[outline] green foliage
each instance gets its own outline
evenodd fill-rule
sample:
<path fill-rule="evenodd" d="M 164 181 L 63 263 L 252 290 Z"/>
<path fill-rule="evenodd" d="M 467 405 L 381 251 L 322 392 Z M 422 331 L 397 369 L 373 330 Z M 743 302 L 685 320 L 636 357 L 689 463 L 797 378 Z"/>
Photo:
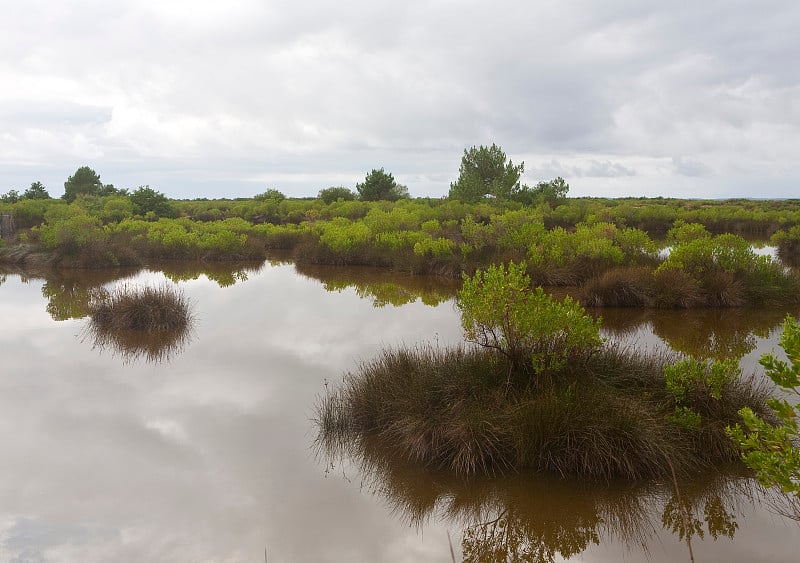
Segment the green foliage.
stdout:
<path fill-rule="evenodd" d="M 407 188 L 405 186 L 398 184 L 391 173 L 386 173 L 383 168 L 378 169 L 373 169 L 370 173 L 366 175 L 364 182 L 357 184 L 356 187 L 360 200 L 365 201 L 396 201 L 400 199 L 409 197 Z"/>
<path fill-rule="evenodd" d="M 177 213 L 176 209 L 170 202 L 166 195 L 153 189 L 148 186 L 141 186 L 131 193 L 129 197 L 134 206 L 134 210 L 136 214 L 145 216 L 148 213 L 152 212 L 155 217 L 176 217 Z"/>
<path fill-rule="evenodd" d="M 368 226 L 360 222 L 352 222 L 346 219 L 338 218 L 320 227 L 320 243 L 337 252 L 348 252 L 353 250 L 357 246 L 366 244 L 371 239 L 371 231 Z"/>
<path fill-rule="evenodd" d="M 507 200 L 520 191 L 520 177 L 524 170 L 524 163 L 515 166 L 511 161 L 506 162 L 507 158 L 505 153 L 495 143 L 491 147 L 479 146 L 464 150 L 459 171 L 459 178 L 451 184 L 448 197 L 464 202 L 475 203 L 489 195 L 499 200 Z"/>
<path fill-rule="evenodd" d="M 457 303 L 462 315 L 461 321 L 466 340 L 497 351 L 508 359 L 513 369 L 538 375 L 547 370 L 561 368 L 568 362 L 585 360 L 602 342 L 599 333 L 600 322 L 585 314 L 583 309 L 568 296 L 561 302 L 556 301 L 539 287 L 532 291 L 524 263 L 517 265 L 511 262 L 506 269 L 503 265 L 491 266 L 485 271 L 477 271 L 473 277 L 464 276 L 462 288 L 459 292 Z"/>
<path fill-rule="evenodd" d="M 646 237 L 642 237 L 635 232 L 619 234 L 622 230 L 611 224 L 605 223 L 596 223 L 591 225 L 580 223 L 573 232 L 557 227 L 544 233 L 529 246 L 528 260 L 533 267 L 551 267 L 570 268 L 578 270 L 577 275 L 589 276 L 593 269 L 605 269 L 625 263 L 636 263 L 642 256 L 646 255 L 649 248 Z M 620 245 L 625 244 L 625 251 Z"/>
<path fill-rule="evenodd" d="M 769 421 L 749 408 L 743 408 L 739 412 L 745 428 L 738 424 L 727 429 L 730 436 L 741 447 L 743 462 L 755 471 L 760 482 L 765 486 L 775 486 L 800 498 L 800 453 L 797 417 L 800 412 L 800 403 L 792 404 L 784 398 L 773 397 L 767 401 L 777 421 Z M 767 376 L 779 387 L 785 396 L 794 395 L 796 401 L 800 393 L 800 323 L 788 316 L 785 321 L 780 343 L 788 358 L 788 363 L 780 359 L 773 353 L 763 355 L 760 360 Z"/>
<path fill-rule="evenodd" d="M 113 196 L 119 196 L 128 194 L 128 190 L 115 188 L 113 184 L 103 184 L 100 189 L 96 195 L 104 197 Z"/>
<path fill-rule="evenodd" d="M 39 224 L 43 221 L 48 210 L 57 207 L 65 207 L 68 205 L 61 200 L 43 199 L 24 199 L 13 205 L 13 214 L 17 228 L 29 228 Z"/>
<path fill-rule="evenodd" d="M 518 210 L 509 210 L 504 213 L 493 214 L 486 233 L 491 233 L 495 245 L 500 248 L 518 252 L 523 255 L 527 252 L 527 248 L 544 237 L 546 230 L 540 213 L 530 208 L 525 208 Z M 483 245 L 489 244 L 488 240 L 483 242 Z M 473 239 L 477 233 L 477 231 L 473 233 Z"/>
<path fill-rule="evenodd" d="M 730 273 L 749 270 L 761 258 L 755 254 L 750 243 L 743 238 L 730 234 L 713 237 L 704 237 L 691 239 L 684 243 L 674 247 L 669 256 L 660 267 L 660 269 L 679 269 L 696 276 L 702 276 L 714 270 L 723 271 Z"/>
<path fill-rule="evenodd" d="M 46 221 L 38 231 L 40 241 L 46 249 L 53 250 L 66 255 L 75 255 L 82 249 L 94 243 L 101 241 L 104 237 L 101 221 L 96 217 L 91 216 L 79 207 L 71 206 L 67 208 L 54 208 L 46 213 Z"/>
<path fill-rule="evenodd" d="M 80 195 L 101 195 L 101 191 L 103 187 L 99 176 L 94 170 L 87 166 L 83 166 L 70 176 L 64 184 L 65 192 L 61 198 L 68 202 L 73 202 Z"/>
<path fill-rule="evenodd" d="M 135 207 L 131 198 L 125 195 L 119 195 L 103 198 L 103 204 L 102 209 L 99 213 L 101 220 L 105 223 L 114 222 L 118 222 L 124 219 L 132 217 L 135 211 Z"/>
<path fill-rule="evenodd" d="M 736 378 L 740 373 L 736 360 L 720 360 L 702 361 L 692 358 L 688 358 L 665 367 L 665 378 L 667 387 L 677 403 L 682 404 L 691 400 L 692 395 L 699 394 L 705 395 L 716 400 L 721 400 L 723 388 Z"/>
<path fill-rule="evenodd" d="M 701 415 L 690 408 L 686 406 L 676 406 L 673 415 L 671 415 L 670 420 L 675 424 L 689 431 L 696 431 L 700 428 L 702 420 Z"/>
<path fill-rule="evenodd" d="M 655 243 L 646 232 L 635 228 L 618 228 L 614 234 L 614 242 L 621 250 L 625 258 L 626 262 L 634 264 L 646 259 L 651 258 L 656 254 L 657 248 Z"/>
<path fill-rule="evenodd" d="M 698 360 L 691 357 L 666 366 L 664 372 L 667 390 L 671 393 L 675 403 L 675 410 L 670 420 L 687 430 L 694 431 L 699 430 L 702 422 L 702 416 L 700 411 L 707 412 L 712 403 L 717 404 L 722 400 L 723 390 L 737 380 L 741 373 L 736 360 Z"/>
<path fill-rule="evenodd" d="M 22 198 L 27 199 L 50 199 L 50 195 L 42 183 L 38 181 L 36 181 L 31 184 L 29 188 L 23 193 Z"/>
<path fill-rule="evenodd" d="M 15 203 L 20 201 L 21 197 L 18 191 L 13 188 L 4 194 L 0 195 L 0 202 L 7 203 Z"/>
<path fill-rule="evenodd" d="M 800 266 L 800 225 L 795 225 L 789 229 L 777 231 L 771 238 L 771 243 L 777 247 L 777 252 L 780 259 L 786 264 L 790 266 L 796 267 Z"/>
<path fill-rule="evenodd" d="M 280 191 L 276 189 L 269 189 L 264 192 L 253 196 L 254 201 L 263 201 L 267 200 L 282 201 L 286 199 L 286 196 Z"/>
<path fill-rule="evenodd" d="M 320 190 L 317 197 L 322 200 L 326 204 L 330 204 L 338 200 L 349 201 L 356 199 L 356 194 L 348 188 L 339 186 L 340 187 L 333 187 L 325 188 Z"/>
<path fill-rule="evenodd" d="M 677 245 L 656 271 L 656 275 L 671 270 L 678 270 L 696 281 L 705 294 L 706 304 L 712 306 L 740 306 L 746 304 L 761 304 L 778 303 L 797 298 L 798 288 L 797 278 L 768 256 L 757 255 L 748 241 L 734 234 L 724 234 L 711 237 L 702 236 Z"/>
<path fill-rule="evenodd" d="M 428 235 L 424 235 L 413 245 L 413 250 L 416 255 L 424 256 L 427 255 L 437 257 L 448 256 L 452 254 L 456 244 L 451 240 L 443 237 L 433 238 Z"/>
<path fill-rule="evenodd" d="M 673 227 L 667 233 L 667 241 L 672 244 L 681 244 L 700 239 L 707 239 L 711 237 L 711 233 L 709 233 L 705 226 L 699 223 L 688 223 L 682 220 L 676 220 Z"/>
<path fill-rule="evenodd" d="M 569 190 L 569 186 L 562 177 L 558 177 L 548 182 L 540 182 L 532 189 L 526 187 L 517 194 L 514 199 L 523 203 L 530 205 L 544 203 L 551 207 L 555 207 L 564 202 Z"/>

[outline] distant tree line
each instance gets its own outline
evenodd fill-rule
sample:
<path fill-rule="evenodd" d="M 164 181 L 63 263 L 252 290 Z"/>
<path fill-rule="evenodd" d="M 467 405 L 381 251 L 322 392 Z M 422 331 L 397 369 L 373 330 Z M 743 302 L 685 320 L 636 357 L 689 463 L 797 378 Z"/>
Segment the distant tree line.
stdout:
<path fill-rule="evenodd" d="M 464 150 L 459 171 L 459 176 L 450 186 L 448 198 L 465 203 L 478 203 L 482 201 L 508 201 L 531 205 L 546 203 L 553 207 L 564 202 L 570 186 L 560 177 L 548 182 L 541 182 L 532 188 L 520 182 L 524 169 L 524 163 L 514 164 L 496 143 L 489 146 L 475 146 Z M 88 166 L 81 166 L 64 183 L 64 193 L 60 199 L 70 203 L 81 197 L 131 196 L 137 211 L 151 211 L 160 216 L 171 216 L 166 197 L 145 185 L 132 193 L 125 189 L 118 189 L 112 184 L 104 184 L 97 172 Z M 410 198 L 408 187 L 397 182 L 393 175 L 382 167 L 370 171 L 363 180 L 355 185 L 355 190 L 342 186 L 320 189 L 317 198 L 328 204 L 338 201 L 396 201 Z M 38 180 L 21 194 L 13 189 L 0 196 L 0 202 L 15 203 L 23 199 L 52 199 L 47 190 Z M 277 189 L 269 189 L 252 197 L 256 201 L 282 201 L 287 197 Z"/>
<path fill-rule="evenodd" d="M 16 190 L 13 189 L 4 194 L 0 195 L 0 201 L 7 203 L 15 203 L 24 199 L 50 199 L 50 195 L 42 183 L 38 181 L 36 181 L 31 184 L 32 185 L 21 194 Z"/>

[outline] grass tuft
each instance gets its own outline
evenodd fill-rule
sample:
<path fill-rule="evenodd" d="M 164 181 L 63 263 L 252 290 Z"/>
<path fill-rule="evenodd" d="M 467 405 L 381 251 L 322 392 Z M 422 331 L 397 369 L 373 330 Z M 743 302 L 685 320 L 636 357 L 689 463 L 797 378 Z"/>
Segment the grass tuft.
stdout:
<path fill-rule="evenodd" d="M 114 331 L 120 330 L 125 331 L 161 332 L 184 329 L 191 323 L 192 318 L 189 302 L 181 292 L 172 286 L 164 285 L 157 287 L 123 285 L 110 292 L 104 292 L 89 303 L 91 321 L 101 330 Z"/>
<path fill-rule="evenodd" d="M 194 320 L 188 299 L 173 286 L 143 287 L 123 285 L 110 292 L 103 291 L 89 302 L 90 320 L 87 331 L 96 348 L 110 348 L 122 356 L 125 361 L 132 361 L 141 358 L 151 362 L 164 361 L 182 349 L 190 338 Z"/>

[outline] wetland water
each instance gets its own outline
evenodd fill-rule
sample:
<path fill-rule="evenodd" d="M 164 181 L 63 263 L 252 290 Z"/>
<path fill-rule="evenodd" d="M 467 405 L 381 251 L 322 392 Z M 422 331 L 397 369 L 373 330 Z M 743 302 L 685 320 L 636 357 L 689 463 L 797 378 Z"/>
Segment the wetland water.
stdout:
<path fill-rule="evenodd" d="M 522 561 L 558 561 L 571 556 L 580 561 L 689 561 L 689 554 L 681 532 L 690 531 L 695 561 L 795 561 L 800 543 L 800 526 L 768 510 L 769 499 L 750 478 L 716 473 L 681 484 L 681 505 L 668 482 L 598 490 L 524 475 L 466 483 L 387 461 L 374 451 L 361 462 L 329 462 L 314 455 L 314 404 L 327 385 L 337 385 L 344 373 L 385 346 L 423 342 L 460 343 L 459 316 L 451 301 L 454 283 L 366 270 L 294 267 L 288 264 L 267 264 L 255 270 L 147 270 L 121 277 L 106 273 L 70 273 L 49 279 L 0 274 L 0 452 L 0 561 L 262 561 L 266 547 L 269 562 L 340 561 L 388 562 L 451 561 L 450 542 L 457 560 L 500 561 L 517 554 Z M 122 283 L 176 283 L 193 304 L 196 321 L 190 338 L 165 361 L 152 362 L 94 344 L 87 331 L 86 300 L 97 288 Z M 754 370 L 758 356 L 774 347 L 785 311 L 665 312 L 603 310 L 608 336 L 631 346 L 670 347 L 695 354 L 744 355 L 745 369 Z"/>

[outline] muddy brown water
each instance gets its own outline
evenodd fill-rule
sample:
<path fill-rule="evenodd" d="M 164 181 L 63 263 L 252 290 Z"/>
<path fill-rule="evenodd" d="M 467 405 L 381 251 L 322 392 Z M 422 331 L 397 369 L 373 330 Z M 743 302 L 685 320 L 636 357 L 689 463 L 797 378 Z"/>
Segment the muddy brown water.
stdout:
<path fill-rule="evenodd" d="M 462 340 L 458 314 L 451 300 L 456 283 L 366 269 L 301 268 L 278 262 L 249 268 L 191 266 L 123 273 L 70 273 L 46 278 L 8 274 L 0 277 L 0 561 L 259 561 L 280 562 L 336 562 L 543 561 L 689 561 L 688 536 L 695 561 L 796 561 L 800 550 L 800 525 L 776 513 L 778 499 L 749 478 L 731 471 L 714 472 L 679 484 L 680 499 L 670 482 L 595 488 L 546 477 L 521 475 L 465 482 L 383 458 L 377 451 L 359 460 L 328 461 L 314 453 L 314 404 L 327 387 L 337 385 L 344 373 L 383 347 L 422 342 L 456 343 Z M 741 357 L 745 370 L 756 370 L 759 355 L 775 348 L 785 310 L 664 312 L 610 309 L 601 311 L 607 336 L 628 346 L 675 349 L 701 356 Z M 176 284 L 193 303 L 196 321 L 189 339 L 154 362 L 92 339 L 87 329 L 86 302 L 94 290 L 123 283 Z"/>

